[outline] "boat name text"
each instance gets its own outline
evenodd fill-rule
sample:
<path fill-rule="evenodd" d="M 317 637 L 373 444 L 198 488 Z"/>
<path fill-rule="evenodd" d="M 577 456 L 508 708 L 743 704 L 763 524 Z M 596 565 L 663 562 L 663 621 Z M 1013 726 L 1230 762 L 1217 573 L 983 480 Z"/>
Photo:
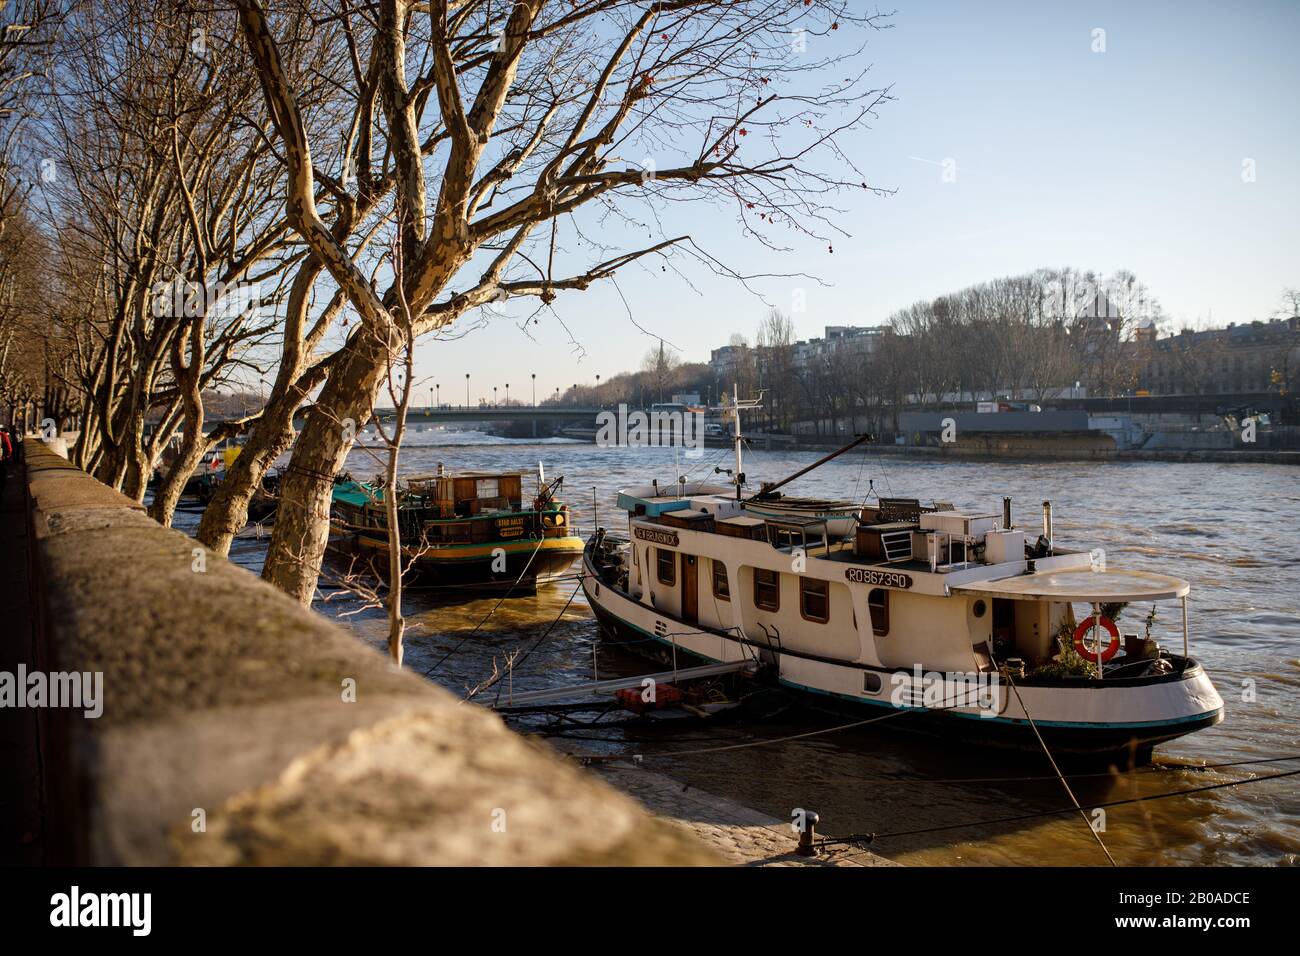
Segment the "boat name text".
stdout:
<path fill-rule="evenodd" d="M 634 529 L 635 536 L 639 539 L 675 548 L 679 546 L 679 539 L 677 533 L 673 531 L 663 531 L 638 527 Z"/>
<path fill-rule="evenodd" d="M 901 572 L 883 571 L 865 568 L 850 567 L 845 570 L 846 579 L 851 582 L 902 589 L 909 589 L 912 585 L 912 580 L 910 576 Z"/>

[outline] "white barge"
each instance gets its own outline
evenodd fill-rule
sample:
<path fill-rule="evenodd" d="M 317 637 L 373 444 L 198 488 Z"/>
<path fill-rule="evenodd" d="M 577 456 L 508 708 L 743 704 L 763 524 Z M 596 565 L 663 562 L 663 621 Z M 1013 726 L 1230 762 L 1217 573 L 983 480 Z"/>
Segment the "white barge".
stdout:
<path fill-rule="evenodd" d="M 583 551 L 583 588 L 605 635 L 659 659 L 712 662 L 756 661 L 762 674 L 823 708 L 865 716 L 891 714 L 881 727 L 903 727 L 966 742 L 1041 751 L 1040 736 L 1052 753 L 1145 762 L 1156 745 L 1220 722 L 1224 703 L 1187 645 L 1187 582 L 1169 575 L 1108 569 L 1099 554 L 1062 548 L 1052 538 L 1050 505 L 1045 502 L 1043 534 L 1014 525 L 1009 498 L 999 513 L 965 513 L 908 499 L 883 499 L 859 509 L 852 535 L 835 534 L 824 517 L 755 513 L 740 494 L 744 479 L 738 456 L 731 486 L 682 482 L 625 489 L 618 500 L 627 517 L 626 535 L 599 530 Z M 1139 633 L 1121 634 L 1111 619 L 1119 606 L 1171 602 L 1180 610 L 1182 633 L 1178 653 Z"/>

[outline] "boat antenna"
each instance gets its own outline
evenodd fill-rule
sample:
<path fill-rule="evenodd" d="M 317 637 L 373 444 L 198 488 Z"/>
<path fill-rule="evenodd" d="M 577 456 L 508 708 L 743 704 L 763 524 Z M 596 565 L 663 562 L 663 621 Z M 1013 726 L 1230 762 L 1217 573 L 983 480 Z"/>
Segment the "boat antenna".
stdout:
<path fill-rule="evenodd" d="M 873 435 L 864 433 L 856 437 L 852 442 L 829 454 L 783 479 L 774 483 L 762 483 L 761 490 L 753 495 L 748 500 L 760 499 L 768 496 L 779 488 L 847 452 L 861 444 L 873 439 Z"/>
<path fill-rule="evenodd" d="M 764 390 L 760 390 L 757 398 L 742 401 L 738 397 L 738 386 L 733 384 L 732 402 L 728 403 L 724 394 L 721 405 L 711 410 L 721 412 L 724 418 L 731 418 L 733 425 L 733 438 L 735 462 L 732 480 L 736 490 L 736 500 L 740 502 L 745 481 L 742 458 L 742 443 L 741 412 L 760 409 Z"/>

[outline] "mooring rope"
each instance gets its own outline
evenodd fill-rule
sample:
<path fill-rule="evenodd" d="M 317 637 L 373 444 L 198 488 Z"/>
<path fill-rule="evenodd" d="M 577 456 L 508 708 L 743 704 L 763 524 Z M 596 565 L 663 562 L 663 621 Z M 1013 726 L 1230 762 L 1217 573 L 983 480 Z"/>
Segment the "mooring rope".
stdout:
<path fill-rule="evenodd" d="M 1112 867 L 1118 866 L 1100 835 L 1091 823 L 1057 764 L 1020 694 L 1018 689 L 1007 668 L 1003 673 L 1012 689 L 1028 721 L 1029 725 L 1048 759 L 1062 786 L 1066 791 L 1085 824 L 1110 863 Z"/>
<path fill-rule="evenodd" d="M 429 669 L 423 672 L 423 676 L 429 677 L 449 658 L 463 647 L 466 642 L 475 635 L 500 607 L 524 578 L 534 558 L 541 548 L 546 539 L 544 532 L 538 540 L 538 544 L 530 555 L 519 576 L 498 601 L 468 634 L 464 636 L 461 640 Z"/>
<path fill-rule="evenodd" d="M 990 826 L 1060 815 L 1075 812 L 1078 807 L 1065 807 L 1055 809 L 999 818 L 877 834 L 858 834 L 854 836 L 869 840 L 894 838 L 960 829 Z M 1257 777 L 1253 777 L 1139 797 L 1128 798 L 1088 805 L 1083 810 L 1108 809 L 1120 806 L 1194 794 L 1290 777 L 1300 773 L 1299 769 Z"/>
<path fill-rule="evenodd" d="M 519 662 L 526 660 L 549 635 L 562 618 L 582 587 L 580 582 L 569 597 L 559 614 L 550 624 L 545 631 L 537 640 L 523 655 Z M 498 692 L 494 706 L 499 705 L 502 689 L 499 685 Z M 515 662 L 511 660 L 510 667 L 512 677 Z"/>

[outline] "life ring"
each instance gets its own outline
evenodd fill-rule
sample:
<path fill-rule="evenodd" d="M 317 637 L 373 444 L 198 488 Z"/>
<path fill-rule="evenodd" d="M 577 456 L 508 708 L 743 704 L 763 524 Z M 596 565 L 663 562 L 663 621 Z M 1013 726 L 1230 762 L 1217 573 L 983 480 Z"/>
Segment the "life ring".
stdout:
<path fill-rule="evenodd" d="M 1104 616 L 1089 616 L 1078 625 L 1074 633 L 1074 646 L 1079 655 L 1089 662 L 1097 663 L 1099 659 L 1103 663 L 1110 660 L 1117 652 L 1120 644 L 1118 630 L 1115 624 L 1108 618 Z M 1089 649 L 1084 639 L 1087 634 L 1092 630 L 1094 623 L 1098 624 L 1110 634 L 1110 641 L 1107 647 L 1098 654 Z"/>

